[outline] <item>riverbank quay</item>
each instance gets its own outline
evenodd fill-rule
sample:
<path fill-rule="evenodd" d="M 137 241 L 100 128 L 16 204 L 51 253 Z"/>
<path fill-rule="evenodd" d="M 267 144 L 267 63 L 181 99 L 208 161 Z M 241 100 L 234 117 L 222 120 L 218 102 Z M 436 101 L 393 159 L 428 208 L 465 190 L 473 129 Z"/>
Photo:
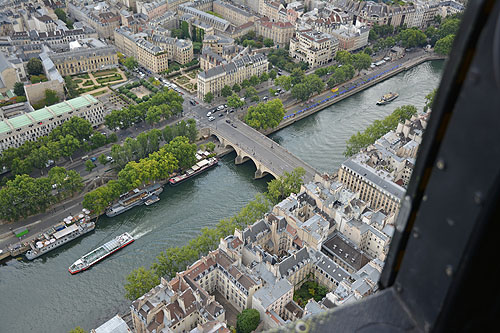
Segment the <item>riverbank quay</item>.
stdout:
<path fill-rule="evenodd" d="M 377 71 L 363 75 L 359 75 L 348 82 L 338 86 L 338 91 L 334 93 L 329 89 L 311 99 L 311 103 L 297 103 L 284 109 L 286 112 L 284 118 L 277 127 L 263 131 L 263 134 L 269 135 L 330 106 L 373 86 L 402 72 L 406 71 L 427 61 L 440 60 L 446 60 L 445 56 L 437 55 L 433 53 L 426 53 L 417 57 L 413 57 L 402 62 L 398 62 L 390 63 L 388 68 L 379 72 Z M 376 106 L 374 100 L 374 108 Z"/>

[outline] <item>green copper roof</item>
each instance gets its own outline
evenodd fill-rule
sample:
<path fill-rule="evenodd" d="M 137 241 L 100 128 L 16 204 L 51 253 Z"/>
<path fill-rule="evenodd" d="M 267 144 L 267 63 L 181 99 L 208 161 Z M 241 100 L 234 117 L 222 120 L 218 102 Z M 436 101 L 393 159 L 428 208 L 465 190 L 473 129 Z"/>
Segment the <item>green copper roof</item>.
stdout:
<path fill-rule="evenodd" d="M 4 122 L 6 121 L 1 121 L 0 124 L 0 133 L 4 133 L 9 131 L 12 129 L 7 125 L 8 124 Z"/>
<path fill-rule="evenodd" d="M 32 124 L 32 121 L 26 114 L 22 115 L 9 119 L 10 124 L 16 129 L 25 126 Z"/>
<path fill-rule="evenodd" d="M 8 119 L 0 122 L 0 133 L 10 132 L 11 128 L 8 124 L 9 123 L 16 129 L 47 119 L 54 117 L 54 115 L 61 115 L 71 111 L 77 109 L 96 103 L 98 100 L 90 95 L 85 95 L 53 105 L 30 113 L 29 114 L 35 121 L 35 122 L 25 114 Z"/>
<path fill-rule="evenodd" d="M 43 108 L 30 113 L 30 116 L 36 120 L 37 121 L 41 121 L 54 117 L 54 116 L 47 108 Z"/>

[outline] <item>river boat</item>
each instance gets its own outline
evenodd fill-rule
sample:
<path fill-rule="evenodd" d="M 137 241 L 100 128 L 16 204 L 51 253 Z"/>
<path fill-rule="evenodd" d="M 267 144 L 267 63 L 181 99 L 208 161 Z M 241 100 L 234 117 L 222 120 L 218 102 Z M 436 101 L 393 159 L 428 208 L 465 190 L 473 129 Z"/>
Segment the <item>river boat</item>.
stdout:
<path fill-rule="evenodd" d="M 377 101 L 376 105 L 384 105 L 389 103 L 396 99 L 399 95 L 398 93 L 394 93 L 390 92 L 390 93 L 383 95 L 381 99 Z"/>
<path fill-rule="evenodd" d="M 163 186 L 157 183 L 145 187 L 142 189 L 137 188 L 130 191 L 121 195 L 117 203 L 108 208 L 105 213 L 109 217 L 113 217 L 129 210 L 132 208 L 143 204 L 153 196 L 158 196 L 163 190 Z"/>
<path fill-rule="evenodd" d="M 159 201 L 161 199 L 158 196 L 154 195 L 149 198 L 149 199 L 145 201 L 145 205 L 148 206 L 149 206 Z"/>
<path fill-rule="evenodd" d="M 218 163 L 218 159 L 214 157 L 210 157 L 212 158 L 203 159 L 198 162 L 184 173 L 178 176 L 173 177 L 169 179 L 169 185 L 175 186 L 206 171 L 211 168 L 216 166 Z"/>
<path fill-rule="evenodd" d="M 75 274 L 83 271 L 88 269 L 102 260 L 135 241 L 134 239 L 129 233 L 125 232 L 108 242 L 94 250 L 86 254 L 72 264 L 68 269 L 71 274 Z"/>
<path fill-rule="evenodd" d="M 83 213 L 75 217 L 69 216 L 62 222 L 46 230 L 42 233 L 39 236 L 28 243 L 30 248 L 25 255 L 28 260 L 32 260 L 73 240 L 95 229 L 95 222 L 91 221 L 88 210 Z"/>

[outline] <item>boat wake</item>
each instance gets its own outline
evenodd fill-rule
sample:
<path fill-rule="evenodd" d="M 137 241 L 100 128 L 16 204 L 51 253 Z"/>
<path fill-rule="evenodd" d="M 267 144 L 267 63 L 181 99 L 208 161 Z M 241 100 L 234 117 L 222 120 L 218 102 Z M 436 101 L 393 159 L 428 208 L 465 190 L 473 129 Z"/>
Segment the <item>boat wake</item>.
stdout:
<path fill-rule="evenodd" d="M 144 230 L 146 231 L 141 231 L 134 229 L 131 233 L 131 234 L 135 240 L 139 239 L 143 236 L 147 234 L 152 231 L 152 229 Z"/>

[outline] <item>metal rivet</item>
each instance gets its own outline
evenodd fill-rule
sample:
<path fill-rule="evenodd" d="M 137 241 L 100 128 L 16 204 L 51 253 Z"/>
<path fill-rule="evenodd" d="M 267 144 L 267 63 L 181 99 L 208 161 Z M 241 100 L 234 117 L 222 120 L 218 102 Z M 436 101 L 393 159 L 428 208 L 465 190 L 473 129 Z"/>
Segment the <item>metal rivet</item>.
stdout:
<path fill-rule="evenodd" d="M 423 202 L 427 201 L 427 195 L 424 195 L 422 199 L 422 201 L 425 201 Z"/>
<path fill-rule="evenodd" d="M 437 168 L 440 170 L 444 170 L 445 166 L 445 164 L 444 160 L 440 159 L 439 159 L 436 164 Z"/>
<path fill-rule="evenodd" d="M 420 234 L 419 236 L 419 233 L 416 231 L 413 232 L 413 237 L 415 238 L 419 238 Z"/>
<path fill-rule="evenodd" d="M 403 289 L 403 288 L 399 282 L 398 282 L 396 283 L 395 284 L 395 288 L 396 292 L 401 293 L 402 293 Z"/>
<path fill-rule="evenodd" d="M 410 201 L 410 199 L 411 199 L 409 195 L 406 195 L 405 198 L 406 201 Z"/>
<path fill-rule="evenodd" d="M 445 271 L 446 275 L 450 277 L 453 275 L 453 269 L 451 265 L 447 265 Z"/>
<path fill-rule="evenodd" d="M 449 218 L 447 218 L 446 221 L 447 222 L 449 226 L 454 226 L 455 223 L 454 220 L 453 220 Z"/>
<path fill-rule="evenodd" d="M 296 325 L 295 326 L 295 330 L 298 332 L 302 332 L 300 333 L 307 332 L 307 327 L 306 323 L 302 321 L 298 321 Z"/>
<path fill-rule="evenodd" d="M 474 193 L 474 202 L 479 205 L 483 203 L 483 197 L 482 193 L 478 191 Z"/>

